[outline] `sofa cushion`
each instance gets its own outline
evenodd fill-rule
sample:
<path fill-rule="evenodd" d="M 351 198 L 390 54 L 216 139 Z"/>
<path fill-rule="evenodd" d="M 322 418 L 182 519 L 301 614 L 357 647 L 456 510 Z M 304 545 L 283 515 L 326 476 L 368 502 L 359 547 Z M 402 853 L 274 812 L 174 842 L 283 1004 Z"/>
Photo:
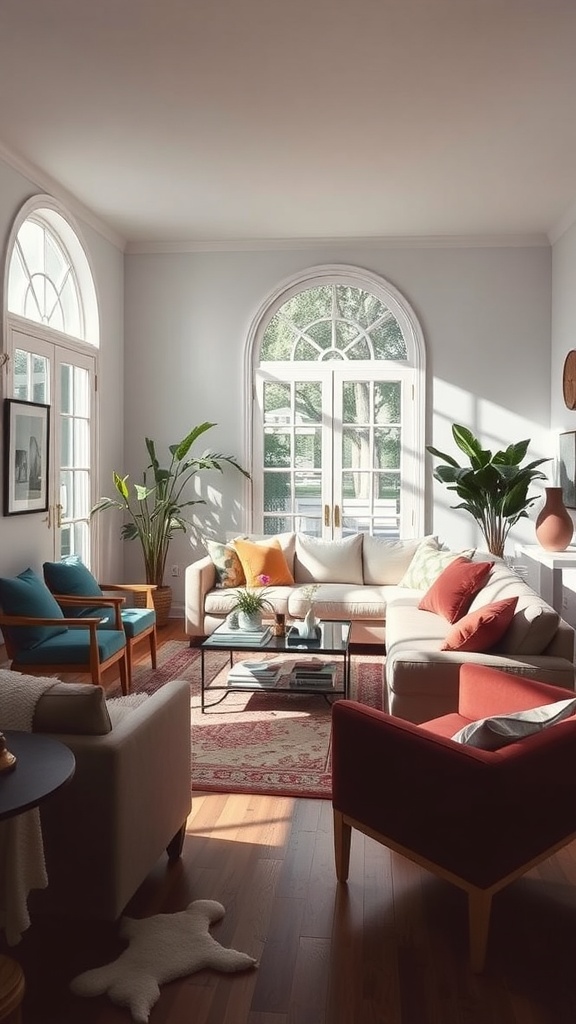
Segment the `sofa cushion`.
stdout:
<path fill-rule="evenodd" d="M 419 609 L 436 613 L 447 619 L 450 623 L 454 623 L 466 613 L 474 595 L 483 586 L 494 563 L 490 562 L 472 562 L 468 559 L 459 556 L 445 568 L 430 587 L 419 603 Z"/>
<path fill-rule="evenodd" d="M 397 585 L 406 572 L 415 553 L 420 544 L 425 540 L 438 549 L 438 542 L 436 537 L 430 536 L 423 538 L 399 539 L 389 539 L 365 534 L 363 538 L 363 549 L 362 554 L 364 583 L 371 585 Z"/>
<path fill-rule="evenodd" d="M 41 696 L 36 705 L 33 721 L 33 732 L 83 735 L 104 735 L 110 732 L 112 727 L 102 687 L 88 683 L 71 683 L 58 681 Z"/>
<path fill-rule="evenodd" d="M 44 582 L 32 569 L 28 568 L 14 578 L 0 578 L 0 605 L 6 615 L 61 619 L 65 617 L 62 610 Z M 33 627 L 19 627 L 13 630 L 9 627 L 3 627 L 3 632 L 8 636 L 13 636 L 14 642 L 20 650 L 33 648 L 50 638 L 67 632 L 67 625 L 55 626 L 44 625 Z"/>
<path fill-rule="evenodd" d="M 237 551 L 233 545 L 206 538 L 202 541 L 214 565 L 216 576 L 216 587 L 227 588 L 242 586 L 245 582 L 244 572 Z"/>
<path fill-rule="evenodd" d="M 474 611 L 492 602 L 514 596 L 518 598 L 513 621 L 498 645 L 498 650 L 502 653 L 536 655 L 544 652 L 556 633 L 560 620 L 560 615 L 525 583 L 520 577 L 503 563 L 496 562 L 485 585 L 472 600 L 469 611 Z"/>
<path fill-rule="evenodd" d="M 489 751 L 493 751 L 537 733 L 574 714 L 576 707 L 576 697 L 574 697 L 531 709 L 484 718 L 467 724 L 451 737 L 454 741 L 465 745 Z"/>
<path fill-rule="evenodd" d="M 321 584 L 315 592 L 313 603 L 315 615 L 321 620 L 372 620 L 383 623 L 386 612 L 387 594 L 393 588 L 339 583 Z M 288 599 L 288 611 L 290 618 L 303 619 L 310 606 L 310 601 L 304 594 L 305 586 L 293 588 Z"/>
<path fill-rule="evenodd" d="M 441 649 L 448 651 L 462 651 L 483 652 L 489 650 L 495 646 L 509 627 L 512 621 L 517 601 L 517 597 L 511 597 L 483 607 L 465 616 L 454 624 L 446 637 Z"/>
<path fill-rule="evenodd" d="M 256 588 L 264 586 L 283 586 L 292 585 L 294 581 L 278 539 L 271 538 L 269 544 L 254 542 L 238 538 L 234 544 L 244 572 L 247 587 Z M 267 577 L 266 583 L 262 583 L 262 577 Z"/>
<path fill-rule="evenodd" d="M 296 545 L 294 571 L 294 578 L 297 583 L 346 583 L 363 584 L 362 551 L 363 534 L 357 534 L 337 540 L 325 540 L 299 533 L 296 537 Z"/>
<path fill-rule="evenodd" d="M 471 558 L 475 549 L 468 549 L 458 552 L 440 549 L 426 538 L 417 548 L 404 576 L 399 582 L 399 586 L 413 589 L 426 591 L 449 564 L 459 557 Z"/>

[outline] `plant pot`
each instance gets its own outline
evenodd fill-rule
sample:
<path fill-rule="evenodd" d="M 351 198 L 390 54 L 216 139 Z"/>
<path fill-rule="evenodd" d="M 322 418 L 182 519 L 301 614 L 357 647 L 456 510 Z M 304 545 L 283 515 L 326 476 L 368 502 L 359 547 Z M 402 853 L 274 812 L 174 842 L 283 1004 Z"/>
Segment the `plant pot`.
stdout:
<path fill-rule="evenodd" d="M 152 591 L 152 599 L 156 615 L 156 623 L 157 627 L 162 627 L 167 625 L 172 602 L 172 588 L 168 585 L 164 585 Z M 136 592 L 134 595 L 134 607 L 145 607 L 146 595 L 141 593 Z"/>
<path fill-rule="evenodd" d="M 572 538 L 574 530 L 574 525 L 570 514 L 564 505 L 561 487 L 545 487 L 545 503 L 537 517 L 535 530 L 537 539 L 540 544 L 545 550 L 554 551 L 562 551 L 567 548 Z"/>
<path fill-rule="evenodd" d="M 260 610 L 248 613 L 240 610 L 238 613 L 238 621 L 239 629 L 249 631 L 258 630 L 262 628 L 262 613 Z"/>

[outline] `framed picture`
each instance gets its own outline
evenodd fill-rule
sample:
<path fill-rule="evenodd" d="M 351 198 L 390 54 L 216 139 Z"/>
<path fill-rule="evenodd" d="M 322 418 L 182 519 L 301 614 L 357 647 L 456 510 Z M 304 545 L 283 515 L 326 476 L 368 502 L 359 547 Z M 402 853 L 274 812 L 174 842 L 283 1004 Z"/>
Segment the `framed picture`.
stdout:
<path fill-rule="evenodd" d="M 41 512 L 48 510 L 48 466 L 50 409 L 48 405 L 5 398 L 4 405 L 4 516 Z"/>
<path fill-rule="evenodd" d="M 559 434 L 559 463 L 560 485 L 562 489 L 563 500 L 566 507 L 571 508 L 576 508 L 576 431 L 570 431 Z"/>

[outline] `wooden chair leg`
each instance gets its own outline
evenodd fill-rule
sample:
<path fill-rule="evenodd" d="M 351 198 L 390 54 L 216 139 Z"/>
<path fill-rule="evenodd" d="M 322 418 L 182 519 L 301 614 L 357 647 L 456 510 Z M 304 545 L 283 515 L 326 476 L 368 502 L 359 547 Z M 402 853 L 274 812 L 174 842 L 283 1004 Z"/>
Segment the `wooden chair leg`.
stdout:
<path fill-rule="evenodd" d="M 121 685 L 121 690 L 123 695 L 129 694 L 131 690 L 131 675 L 128 671 L 127 658 L 127 646 L 119 659 L 119 666 Z"/>
<path fill-rule="evenodd" d="M 157 638 L 156 629 L 155 626 L 151 633 L 149 638 L 151 658 L 151 664 L 153 669 L 157 669 Z"/>
<path fill-rule="evenodd" d="M 128 681 L 128 692 L 131 690 L 132 684 L 133 656 L 132 658 L 133 648 L 133 640 L 126 638 L 126 646 L 125 650 L 126 658 L 126 665 Z"/>
<path fill-rule="evenodd" d="M 469 925 L 470 961 L 472 972 L 481 973 L 484 968 L 486 953 L 491 911 L 492 893 L 488 891 L 479 889 L 473 889 L 468 891 Z"/>
<path fill-rule="evenodd" d="M 346 882 L 348 878 L 352 827 L 344 821 L 344 817 L 342 813 L 334 809 L 333 813 L 334 821 L 334 846 L 336 873 L 339 882 Z"/>

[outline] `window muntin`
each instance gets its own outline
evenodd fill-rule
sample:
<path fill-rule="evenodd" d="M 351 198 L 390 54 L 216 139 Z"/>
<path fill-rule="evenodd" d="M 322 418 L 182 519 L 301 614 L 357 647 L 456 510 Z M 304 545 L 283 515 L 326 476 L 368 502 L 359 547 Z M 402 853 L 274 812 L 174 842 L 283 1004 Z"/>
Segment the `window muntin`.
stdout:
<path fill-rule="evenodd" d="M 76 338 L 85 338 L 84 318 L 79 285 L 75 269 L 66 250 L 49 226 L 39 217 L 28 217 L 18 231 L 13 248 L 8 279 L 8 307 L 11 312 Z"/>

